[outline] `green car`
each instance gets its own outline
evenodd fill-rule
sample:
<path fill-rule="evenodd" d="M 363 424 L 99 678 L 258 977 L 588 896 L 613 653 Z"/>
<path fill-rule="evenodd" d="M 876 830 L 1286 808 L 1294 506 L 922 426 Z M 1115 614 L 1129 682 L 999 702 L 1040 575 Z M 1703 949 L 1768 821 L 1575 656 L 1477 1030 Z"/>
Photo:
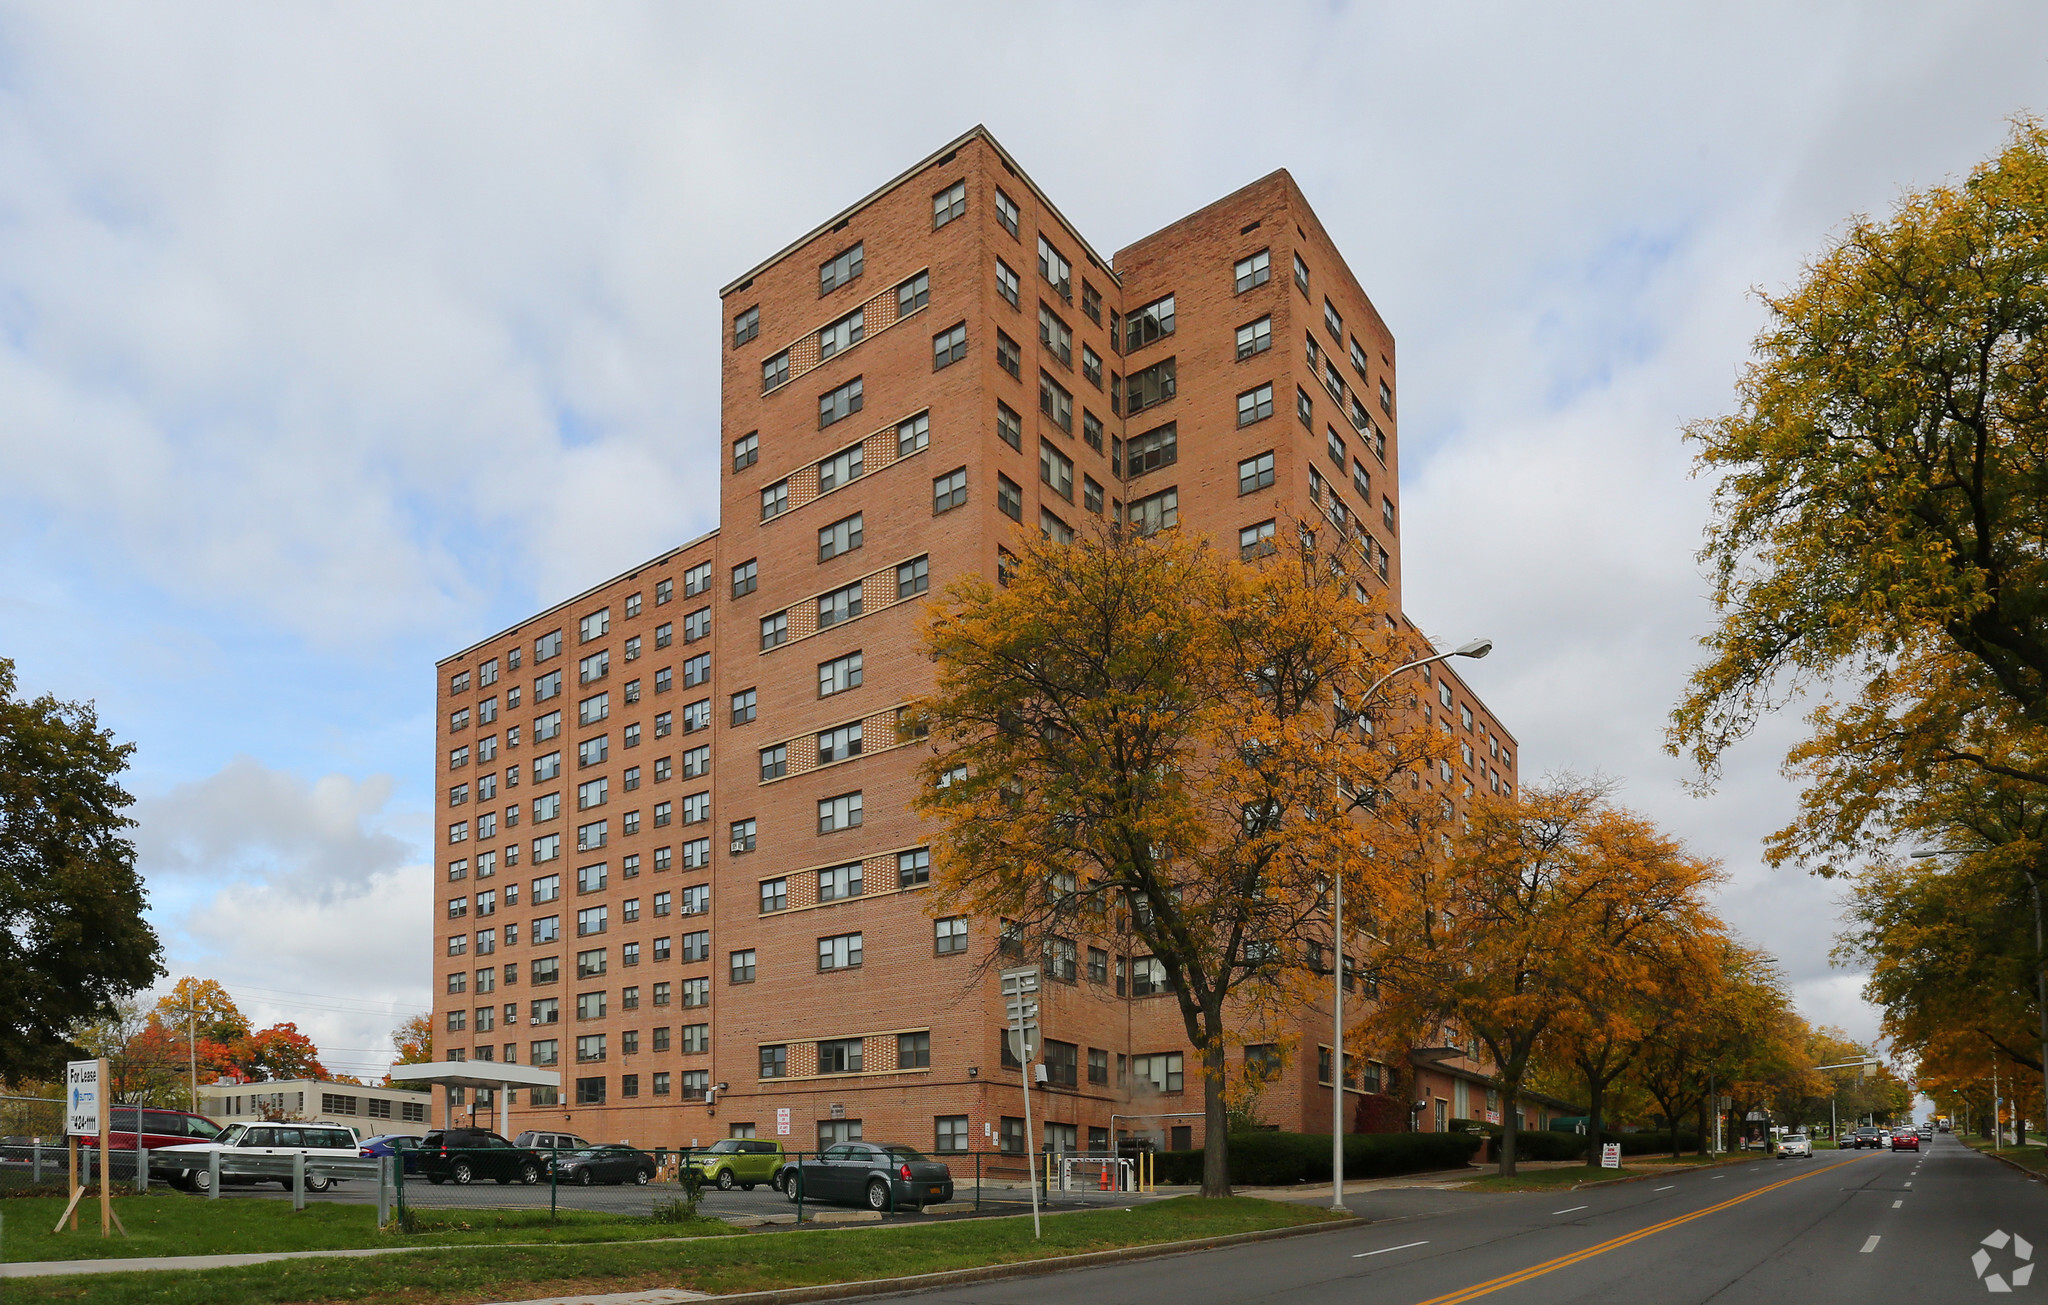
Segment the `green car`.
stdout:
<path fill-rule="evenodd" d="M 720 1190 L 730 1190 L 736 1186 L 751 1191 L 757 1183 L 772 1182 L 783 1163 L 784 1153 L 780 1142 L 768 1140 L 744 1138 L 728 1138 L 717 1142 L 707 1150 L 694 1152 L 687 1161 L 689 1166 L 706 1184 L 715 1184 Z"/>

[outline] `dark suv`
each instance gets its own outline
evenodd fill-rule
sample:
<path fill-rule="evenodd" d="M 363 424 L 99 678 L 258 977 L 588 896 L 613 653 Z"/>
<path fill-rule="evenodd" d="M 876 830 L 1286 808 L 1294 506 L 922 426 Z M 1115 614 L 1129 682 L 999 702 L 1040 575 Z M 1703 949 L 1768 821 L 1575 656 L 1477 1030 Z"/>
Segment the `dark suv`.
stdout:
<path fill-rule="evenodd" d="M 1850 1139 L 1850 1149 L 1879 1149 L 1884 1148 L 1885 1142 L 1879 1129 L 1875 1127 L 1864 1127 L 1856 1130 Z"/>
<path fill-rule="evenodd" d="M 429 1131 L 419 1143 L 419 1169 L 433 1185 L 451 1181 L 463 1186 L 482 1178 L 493 1179 L 502 1184 L 517 1181 L 525 1185 L 536 1185 L 546 1173 L 546 1162 L 536 1152 L 516 1147 L 500 1135 L 481 1129 L 455 1128 Z"/>

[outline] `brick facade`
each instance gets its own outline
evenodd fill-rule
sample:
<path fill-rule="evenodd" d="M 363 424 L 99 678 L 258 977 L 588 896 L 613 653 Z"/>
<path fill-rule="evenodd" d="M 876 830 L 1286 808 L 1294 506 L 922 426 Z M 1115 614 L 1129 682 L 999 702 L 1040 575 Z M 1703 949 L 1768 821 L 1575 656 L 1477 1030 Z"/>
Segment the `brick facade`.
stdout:
<path fill-rule="evenodd" d="M 744 1125 L 804 1148 L 857 1120 L 865 1136 L 934 1148 L 941 1130 L 992 1150 L 1020 1109 L 1017 1068 L 1003 1066 L 1001 997 L 975 967 L 996 944 L 993 920 L 968 919 L 963 951 L 939 936 L 918 859 L 931 830 L 909 810 L 923 749 L 897 734 L 897 709 L 932 684 L 917 638 L 922 602 L 957 574 L 996 571 L 1010 535 L 1173 502 L 1179 524 L 1227 539 L 1248 526 L 1319 519 L 1363 560 L 1361 594 L 1402 610 L 1393 339 L 1289 176 L 1278 171 L 1104 260 L 979 128 L 742 277 L 723 292 L 721 528 L 437 665 L 443 813 L 435 908 L 436 1033 L 442 1053 L 533 1061 L 536 1042 L 555 1041 L 564 1085 L 559 1103 L 516 1102 L 514 1128 L 547 1124 L 653 1147 L 708 1142 Z M 1072 1046 L 1072 1079 L 1033 1097 L 1043 1141 L 1106 1139 L 1112 1117 L 1201 1110 L 1200 1075 L 1171 995 L 1137 995 L 1126 941 L 1077 938 L 1074 975 L 1047 974 L 1040 1025 L 1056 1057 Z M 1457 801 L 1480 784 L 1518 783 L 1514 740 L 1456 677 L 1442 672 L 1417 697 L 1472 750 L 1470 764 L 1429 781 Z M 1317 1074 L 1318 1012 L 1295 1011 L 1279 1038 L 1297 1045 L 1261 1104 L 1269 1123 L 1327 1130 L 1332 1100 Z M 1160 331 L 1129 320 L 1170 293 L 1175 315 Z M 1177 1088 L 1163 1060 L 1144 1064 L 1164 1090 L 1142 1086 L 1135 1058 L 1181 1056 Z M 1271 414 L 1240 413 L 1239 395 L 1272 386 Z M 1153 1119 L 1117 1127 L 1162 1135 L 1200 1120 Z M 1235 266 L 1264 250 L 1268 274 L 1240 286 Z M 579 703 L 609 692 L 605 718 L 579 726 Z M 604 931 L 577 936 L 578 911 L 605 907 Z M 1172 358 L 1175 383 L 1125 391 Z M 535 902 L 534 880 L 560 873 L 560 900 Z M 1263 319 L 1267 345 L 1240 350 L 1238 330 Z M 603 950 L 604 972 L 578 980 L 578 954 Z M 578 830 L 601 819 L 606 842 L 577 852 Z M 537 702 L 536 678 L 561 670 L 561 694 Z M 559 751 L 561 774 L 535 783 L 536 759 Z M 609 654 L 603 677 L 579 684 L 585 657 Z M 684 1051 L 686 1026 L 708 1025 L 708 1049 Z M 560 938 L 536 942 L 534 920 L 558 917 Z M 535 1025 L 533 1002 L 553 997 L 558 1021 Z M 558 738 L 534 737 L 552 710 L 564 712 Z M 535 962 L 553 959 L 560 978 L 536 985 Z M 610 623 L 584 642 L 583 621 L 602 610 Z M 1270 452 L 1271 479 L 1239 467 Z M 558 629 L 561 653 L 536 661 Z"/>

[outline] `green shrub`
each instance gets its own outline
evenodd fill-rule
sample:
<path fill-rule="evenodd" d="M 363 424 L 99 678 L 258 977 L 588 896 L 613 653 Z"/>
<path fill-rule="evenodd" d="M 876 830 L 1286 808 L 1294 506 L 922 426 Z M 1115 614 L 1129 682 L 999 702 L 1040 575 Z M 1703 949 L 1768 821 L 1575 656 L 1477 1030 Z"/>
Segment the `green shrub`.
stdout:
<path fill-rule="evenodd" d="M 1580 1135 L 1541 1131 L 1519 1131 L 1516 1136 L 1516 1159 L 1531 1161 L 1554 1161 L 1580 1159 L 1585 1156 L 1587 1139 Z"/>
<path fill-rule="evenodd" d="M 1331 1176 L 1331 1140 L 1328 1134 L 1298 1134 L 1267 1131 L 1230 1136 L 1230 1182 L 1250 1186 L 1278 1186 L 1315 1181 L 1328 1182 Z M 1407 1133 L 1403 1134 L 1347 1134 L 1345 1140 L 1345 1169 L 1347 1178 L 1369 1178 L 1456 1168 L 1467 1163 L 1479 1146 L 1478 1136 L 1459 1133 Z M 1155 1180 L 1171 1186 L 1200 1183 L 1205 1152 L 1200 1149 L 1159 1153 L 1155 1159 Z"/>

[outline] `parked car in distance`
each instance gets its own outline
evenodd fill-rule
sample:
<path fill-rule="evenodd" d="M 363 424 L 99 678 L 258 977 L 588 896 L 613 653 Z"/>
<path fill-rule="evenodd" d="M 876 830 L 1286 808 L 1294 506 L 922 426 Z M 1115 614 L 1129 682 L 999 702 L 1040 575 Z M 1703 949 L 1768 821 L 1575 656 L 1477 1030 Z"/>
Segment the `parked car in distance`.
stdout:
<path fill-rule="evenodd" d="M 180 1110 L 115 1105 L 109 1108 L 109 1148 L 115 1150 L 132 1150 L 136 1148 L 139 1134 L 141 1146 L 152 1151 L 165 1148 L 212 1141 L 222 1132 L 221 1126 L 207 1116 Z"/>
<path fill-rule="evenodd" d="M 1906 1130 L 1902 1130 L 1892 1134 L 1890 1141 L 1890 1148 L 1893 1152 L 1908 1150 L 1917 1152 L 1920 1148 L 1920 1138 L 1917 1132 Z"/>
<path fill-rule="evenodd" d="M 385 1134 L 363 1139 L 358 1147 L 361 1157 L 370 1158 L 394 1155 L 400 1157 L 404 1174 L 420 1174 L 420 1139 L 410 1134 Z"/>
<path fill-rule="evenodd" d="M 229 1125 L 211 1142 L 178 1145 L 151 1152 L 150 1171 L 185 1189 L 204 1192 L 211 1188 L 210 1153 L 220 1151 L 225 1169 L 233 1154 L 283 1156 L 302 1153 L 310 1159 L 358 1159 L 360 1150 L 353 1130 L 337 1126 L 283 1123 L 238 1123 Z M 223 1185 L 277 1181 L 289 1191 L 291 1179 L 222 1173 Z M 305 1179 L 308 1191 L 326 1191 L 335 1180 L 311 1174 Z"/>
<path fill-rule="evenodd" d="M 1790 1156 L 1811 1159 L 1813 1154 L 1810 1137 L 1804 1133 L 1789 1133 L 1779 1139 L 1777 1153 L 1780 1159 Z"/>
<path fill-rule="evenodd" d="M 568 1152 L 555 1153 L 548 1162 L 558 1181 L 589 1185 L 596 1183 L 622 1184 L 628 1182 L 645 1185 L 652 1180 L 657 1168 L 653 1157 L 638 1149 L 624 1144 L 599 1144 Z"/>
<path fill-rule="evenodd" d="M 517 1181 L 525 1185 L 536 1185 L 546 1173 L 546 1160 L 532 1150 L 516 1146 L 501 1136 L 483 1129 L 455 1128 L 429 1131 L 420 1142 L 420 1171 L 435 1185 L 450 1181 L 464 1186 L 484 1177 L 503 1184 Z"/>
<path fill-rule="evenodd" d="M 1857 1128 L 1848 1141 L 1851 1149 L 1880 1148 L 1883 1144 L 1880 1135 L 1880 1130 L 1874 1127 Z"/>
<path fill-rule="evenodd" d="M 597 1145 L 573 1133 L 529 1130 L 518 1134 L 511 1145 L 541 1151 L 573 1151 Z"/>
<path fill-rule="evenodd" d="M 927 1204 L 950 1201 L 954 1189 L 949 1167 L 906 1145 L 856 1142 L 833 1145 L 817 1157 L 801 1158 L 784 1166 L 778 1185 L 792 1202 L 802 1199 L 862 1204 L 871 1210 L 918 1209 Z"/>
<path fill-rule="evenodd" d="M 727 1191 L 736 1186 L 750 1191 L 759 1183 L 770 1183 L 779 1187 L 779 1174 L 786 1158 L 782 1144 L 770 1139 L 728 1138 L 714 1143 L 709 1149 L 692 1152 L 686 1164 L 703 1182 Z"/>

